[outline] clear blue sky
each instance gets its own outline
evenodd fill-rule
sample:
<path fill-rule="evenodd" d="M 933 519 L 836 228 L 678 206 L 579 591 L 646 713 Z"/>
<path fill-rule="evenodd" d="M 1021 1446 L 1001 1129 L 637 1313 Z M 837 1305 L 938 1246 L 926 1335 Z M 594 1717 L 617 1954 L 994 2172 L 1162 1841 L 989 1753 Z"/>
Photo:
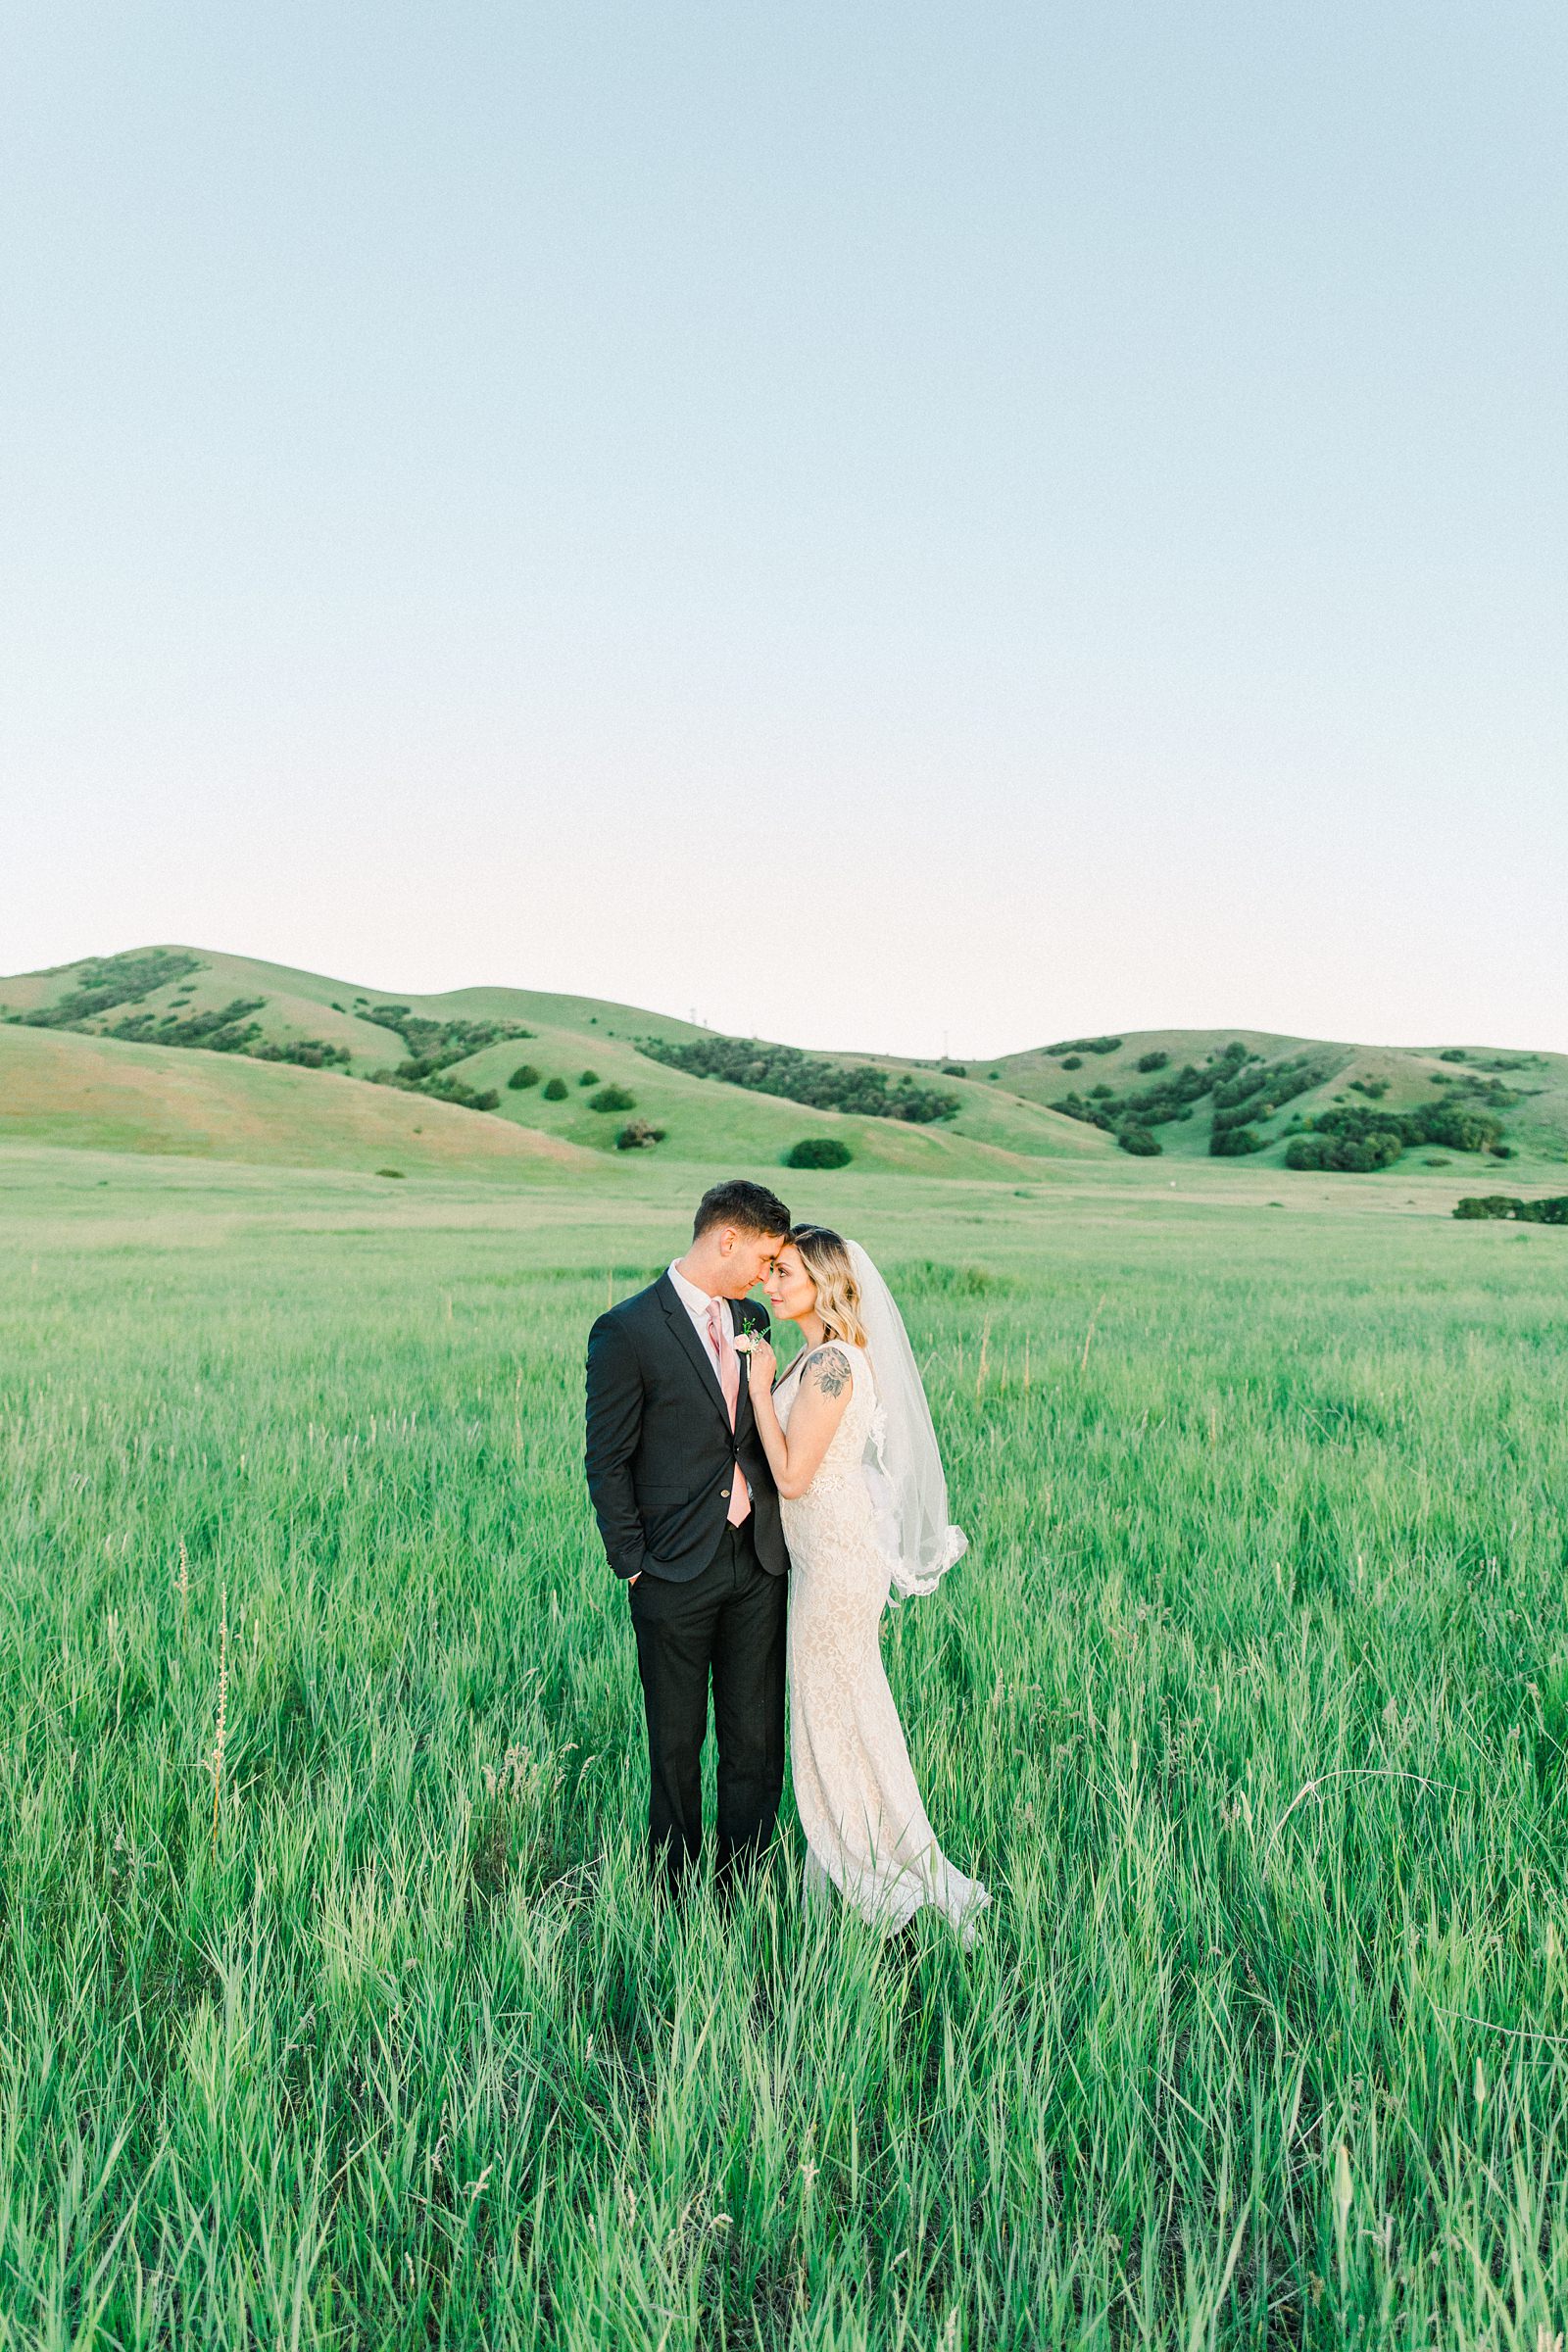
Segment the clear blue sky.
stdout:
<path fill-rule="evenodd" d="M 1564 434 L 1568 219 L 1561 140 L 1568 21 L 1560 5 L 1344 5 L 720 6 L 93 5 L 55 0 L 9 13 L 0 77 L 0 969 L 167 938 L 230 948 L 396 988 L 505 982 L 615 995 L 797 1042 L 991 1054 L 1080 1029 L 1223 1021 L 1366 1039 L 1568 1045 L 1568 695 Z"/>

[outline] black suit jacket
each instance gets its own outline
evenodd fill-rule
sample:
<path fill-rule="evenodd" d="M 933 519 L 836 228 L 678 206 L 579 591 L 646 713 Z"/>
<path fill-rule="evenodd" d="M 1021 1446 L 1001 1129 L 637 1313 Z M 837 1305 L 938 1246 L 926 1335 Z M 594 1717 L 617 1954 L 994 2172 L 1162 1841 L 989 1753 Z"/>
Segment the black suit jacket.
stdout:
<path fill-rule="evenodd" d="M 764 1570 L 782 1576 L 789 1566 L 775 1488 L 752 1410 L 744 1356 L 734 1433 L 711 1360 L 666 1272 L 653 1285 L 598 1317 L 588 1341 L 585 1467 L 590 1494 L 611 1566 L 623 1580 L 645 1572 L 676 1582 L 690 1581 L 712 1561 L 724 1526 L 737 1462 L 751 1489 L 756 1552 Z M 738 1329 L 766 1329 L 766 1311 L 745 1299 L 732 1302 Z"/>

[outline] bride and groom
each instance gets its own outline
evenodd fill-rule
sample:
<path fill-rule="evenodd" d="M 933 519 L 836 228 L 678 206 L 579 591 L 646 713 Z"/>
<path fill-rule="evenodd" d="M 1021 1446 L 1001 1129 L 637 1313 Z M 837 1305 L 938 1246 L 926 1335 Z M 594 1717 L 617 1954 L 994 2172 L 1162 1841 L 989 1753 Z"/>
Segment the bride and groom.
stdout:
<path fill-rule="evenodd" d="M 768 1189 L 738 1179 L 712 1187 L 698 1204 L 691 1247 L 650 1287 L 599 1316 L 588 1339 L 586 1466 L 590 1494 L 610 1563 L 627 1587 L 649 1733 L 651 1858 L 672 1885 L 698 1860 L 702 1838 L 701 1759 L 711 1689 L 717 1746 L 717 1882 L 725 1893 L 772 1838 L 784 1779 L 786 1694 L 795 1796 L 807 1846 L 806 1894 L 839 1893 L 885 1933 L 898 1932 L 926 1904 L 943 1911 L 968 1944 L 988 1892 L 946 1861 L 927 1819 L 880 1654 L 878 1625 L 889 1596 L 929 1592 L 966 1544 L 947 1518 L 946 1485 L 924 1391 L 897 1304 L 863 1250 L 823 1226 L 795 1224 Z M 798 1323 L 806 1346 L 777 1381 L 765 1311 L 747 1295 L 762 1284 L 778 1317 Z"/>

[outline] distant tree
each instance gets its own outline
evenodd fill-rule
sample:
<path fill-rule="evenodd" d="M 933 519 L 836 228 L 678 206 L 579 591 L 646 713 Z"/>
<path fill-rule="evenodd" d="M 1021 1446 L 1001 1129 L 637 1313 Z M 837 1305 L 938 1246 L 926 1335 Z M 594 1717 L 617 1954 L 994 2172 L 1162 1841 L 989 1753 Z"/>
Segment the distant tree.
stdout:
<path fill-rule="evenodd" d="M 854 1154 L 840 1138 L 818 1137 L 803 1140 L 792 1146 L 784 1155 L 782 1164 L 796 1169 L 834 1169 L 850 1165 Z"/>
<path fill-rule="evenodd" d="M 543 1099 L 553 1102 L 566 1101 L 568 1092 L 564 1080 L 556 1075 L 546 1082 L 543 1089 Z"/>
<path fill-rule="evenodd" d="M 1135 1065 L 1138 1072 L 1147 1074 L 1162 1069 L 1168 1065 L 1170 1056 L 1167 1051 L 1158 1049 L 1147 1052 L 1138 1058 Z"/>
<path fill-rule="evenodd" d="M 591 1098 L 589 1107 L 596 1112 L 605 1113 L 627 1111 L 636 1107 L 635 1097 L 628 1091 L 616 1085 L 607 1085 Z"/>
<path fill-rule="evenodd" d="M 1083 1067 L 1083 1056 L 1076 1054 L 1070 1054 L 1062 1058 L 1061 1067 L 1067 1070 L 1075 1070 Z"/>
<path fill-rule="evenodd" d="M 531 1064 L 523 1063 L 514 1070 L 507 1082 L 508 1088 L 513 1091 L 524 1091 L 540 1084 L 541 1073 Z"/>
<path fill-rule="evenodd" d="M 652 1148 L 664 1139 L 665 1130 L 651 1125 L 644 1119 L 639 1117 L 620 1128 L 615 1137 L 616 1149 L 620 1151 Z"/>
<path fill-rule="evenodd" d="M 1120 1149 L 1133 1155 L 1142 1156 L 1161 1155 L 1162 1146 L 1156 1137 L 1146 1127 L 1132 1126 L 1116 1130 L 1116 1141 Z"/>
<path fill-rule="evenodd" d="M 581 1088 L 599 1085 L 599 1076 L 597 1072 L 591 1069 L 585 1069 L 580 1074 L 576 1084 Z"/>

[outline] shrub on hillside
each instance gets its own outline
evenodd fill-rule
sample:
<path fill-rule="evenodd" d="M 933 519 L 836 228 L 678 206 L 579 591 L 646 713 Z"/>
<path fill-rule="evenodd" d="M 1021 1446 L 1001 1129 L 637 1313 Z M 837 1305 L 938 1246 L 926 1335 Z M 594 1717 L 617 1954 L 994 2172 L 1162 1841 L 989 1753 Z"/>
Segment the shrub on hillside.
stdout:
<path fill-rule="evenodd" d="M 1246 1049 L 1237 1044 L 1201 1070 L 1188 1062 L 1177 1071 L 1157 1075 L 1154 1085 L 1118 1096 L 1106 1085 L 1096 1086 L 1087 1100 L 1075 1092 L 1053 1102 L 1052 1107 L 1111 1132 L 1122 1126 L 1149 1128 L 1189 1117 L 1193 1103 L 1224 1085 L 1246 1057 Z"/>
<path fill-rule="evenodd" d="M 234 999 L 223 1007 L 186 1014 L 146 1012 L 127 1015 L 110 1027 L 109 1035 L 125 1041 L 227 1053 L 250 1054 L 261 1035 L 259 1024 L 247 1017 L 264 1007 L 266 999 Z"/>
<path fill-rule="evenodd" d="M 1510 1218 L 1517 1221 L 1568 1226 L 1568 1196 L 1550 1197 L 1534 1200 L 1507 1196 L 1462 1197 L 1452 1211 L 1453 1216 L 1460 1219 Z"/>
<path fill-rule="evenodd" d="M 1296 1169 L 1386 1169 L 1408 1148 L 1433 1145 L 1450 1152 L 1495 1152 L 1502 1158 L 1512 1148 L 1502 1141 L 1502 1124 L 1487 1110 L 1478 1110 L 1450 1091 L 1440 1103 L 1419 1103 L 1411 1110 L 1361 1110 L 1359 1103 L 1348 1103 L 1341 1110 L 1324 1110 L 1286 1152 L 1286 1165 Z"/>
<path fill-rule="evenodd" d="M 665 1133 L 663 1129 L 652 1126 L 641 1117 L 629 1122 L 617 1131 L 615 1139 L 616 1149 L 620 1151 L 652 1148 L 664 1139 Z"/>
<path fill-rule="evenodd" d="M 1374 1077 L 1373 1079 L 1354 1079 L 1349 1082 L 1349 1091 L 1357 1093 L 1374 1102 L 1381 1100 L 1389 1090 L 1389 1080 Z"/>
<path fill-rule="evenodd" d="M 1500 1140 L 1500 1125 L 1496 1119 L 1451 1102 L 1434 1106 L 1422 1106 L 1419 1112 L 1407 1115 L 1403 1123 L 1406 1143 L 1427 1144 L 1463 1152 L 1481 1152 Z"/>
<path fill-rule="evenodd" d="M 434 1074 L 468 1058 L 493 1043 L 530 1039 L 535 1033 L 521 1024 L 493 1021 L 436 1020 L 412 1013 L 406 1005 L 377 1006 L 370 1016 L 378 1026 L 391 1029 L 403 1042 L 407 1056 L 395 1072 L 397 1082 L 418 1090 Z"/>
<path fill-rule="evenodd" d="M 1065 1097 L 1054 1100 L 1050 1106 L 1065 1115 L 1086 1123 L 1093 1124 L 1107 1132 L 1112 1129 L 1113 1122 L 1108 1110 L 1101 1103 L 1088 1101 L 1074 1091 Z"/>
<path fill-rule="evenodd" d="M 531 1064 L 523 1063 L 514 1070 L 507 1082 L 510 1091 L 526 1091 L 540 1083 L 541 1073 Z"/>
<path fill-rule="evenodd" d="M 599 1076 L 597 1072 L 591 1069 L 586 1069 L 580 1073 L 577 1082 L 579 1089 L 599 1085 Z"/>
<path fill-rule="evenodd" d="M 1396 1135 L 1376 1132 L 1362 1138 L 1308 1132 L 1293 1138 L 1287 1147 L 1285 1164 L 1292 1169 L 1348 1172 L 1373 1172 L 1390 1166 L 1404 1148 Z"/>
<path fill-rule="evenodd" d="M 558 1076 L 554 1076 L 545 1083 L 543 1090 L 543 1099 L 553 1102 L 561 1102 L 567 1099 L 568 1090 L 564 1080 Z"/>
<path fill-rule="evenodd" d="M 1210 1155 L 1231 1156 L 1265 1149 L 1273 1139 L 1256 1133 L 1257 1127 L 1275 1116 L 1288 1102 L 1325 1083 L 1328 1071 L 1302 1054 L 1269 1064 L 1250 1055 L 1232 1062 L 1232 1075 L 1214 1086 Z M 1244 1133 L 1250 1139 L 1243 1144 L 1230 1139 Z"/>
<path fill-rule="evenodd" d="M 1537 1090 L 1522 1091 L 1508 1087 L 1497 1077 L 1485 1078 L 1475 1073 L 1464 1073 L 1453 1081 L 1448 1099 L 1454 1101 L 1466 1099 L 1498 1109 L 1510 1107 L 1527 1099 L 1528 1094 Z"/>
<path fill-rule="evenodd" d="M 465 1108 L 489 1112 L 499 1108 L 500 1097 L 495 1089 L 476 1091 L 462 1080 L 443 1072 L 435 1074 L 416 1084 L 410 1084 L 395 1073 L 373 1073 L 373 1082 L 394 1087 L 399 1091 L 416 1092 L 429 1099 Z"/>
<path fill-rule="evenodd" d="M 962 1078 L 967 1078 L 967 1066 L 952 1062 L 943 1062 L 940 1066 L 942 1074 Z"/>
<path fill-rule="evenodd" d="M 1084 1066 L 1083 1056 L 1076 1054 L 1070 1054 L 1063 1057 L 1061 1065 L 1064 1070 L 1077 1070 Z"/>
<path fill-rule="evenodd" d="M 73 1028 L 121 1004 L 132 1003 L 200 968 L 198 956 L 178 950 L 152 950 L 85 959 L 74 967 L 76 986 L 51 1005 L 17 1015 L 20 1024 L 44 1028 Z"/>
<path fill-rule="evenodd" d="M 907 1072 L 895 1079 L 871 1064 L 832 1062 L 793 1048 L 723 1036 L 710 1036 L 679 1043 L 645 1037 L 637 1048 L 648 1058 L 700 1077 L 710 1077 L 816 1107 L 929 1124 L 952 1116 L 961 1105 L 957 1095 L 917 1085 Z"/>
<path fill-rule="evenodd" d="M 612 1083 L 604 1087 L 590 1099 L 589 1106 L 594 1112 L 605 1113 L 626 1111 L 635 1108 L 635 1098 L 630 1092 Z"/>
<path fill-rule="evenodd" d="M 1045 1050 L 1052 1054 L 1109 1054 L 1119 1050 L 1123 1042 L 1120 1036 L 1102 1036 L 1096 1038 L 1081 1038 L 1057 1042 Z"/>
<path fill-rule="evenodd" d="M 347 1049 L 335 1043 L 313 1039 L 295 1039 L 252 1048 L 252 1057 L 262 1060 L 287 1063 L 309 1068 L 349 1068 L 352 1057 Z"/>
<path fill-rule="evenodd" d="M 1141 1156 L 1162 1155 L 1162 1147 L 1158 1140 L 1148 1128 L 1139 1126 L 1122 1127 L 1116 1131 L 1116 1141 L 1119 1148 L 1130 1154 Z"/>
<path fill-rule="evenodd" d="M 799 1169 L 830 1169 L 841 1168 L 851 1163 L 853 1155 L 849 1147 L 838 1138 L 818 1137 L 806 1139 L 792 1146 L 784 1155 L 782 1165 Z"/>
<path fill-rule="evenodd" d="M 1135 1066 L 1138 1072 L 1148 1074 L 1162 1069 L 1168 1065 L 1170 1056 L 1166 1050 L 1151 1050 L 1138 1057 Z"/>

